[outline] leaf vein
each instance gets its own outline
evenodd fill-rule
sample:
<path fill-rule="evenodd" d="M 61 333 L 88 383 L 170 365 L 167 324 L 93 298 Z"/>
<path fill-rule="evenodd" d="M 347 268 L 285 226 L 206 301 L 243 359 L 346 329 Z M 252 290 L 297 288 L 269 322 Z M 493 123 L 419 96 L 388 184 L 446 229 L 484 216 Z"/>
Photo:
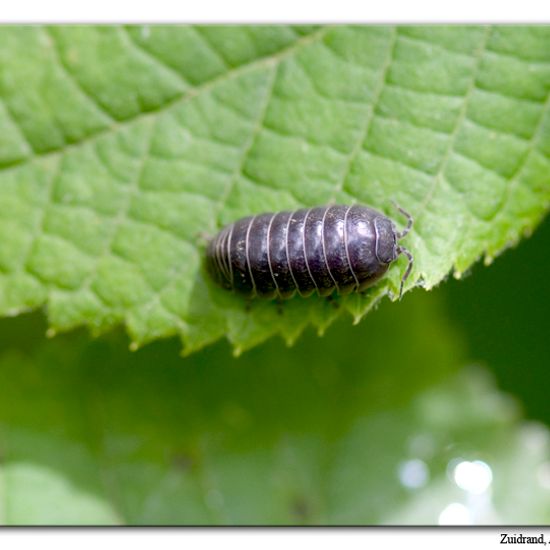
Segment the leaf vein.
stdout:
<path fill-rule="evenodd" d="M 463 123 L 466 118 L 469 100 L 475 89 L 477 76 L 481 66 L 482 59 L 492 31 L 491 27 L 485 27 L 485 32 L 482 40 L 478 48 L 475 58 L 475 64 L 470 78 L 470 82 L 463 99 L 462 105 L 453 130 L 450 135 L 448 145 L 437 172 L 433 177 L 433 182 L 426 194 L 420 205 L 417 217 L 421 217 L 427 208 L 434 195 L 441 178 L 444 173 L 455 146 L 455 142 Z"/>
<path fill-rule="evenodd" d="M 55 147 L 43 152 L 37 152 L 22 159 L 5 164 L 0 167 L 0 172 L 10 170 L 39 158 L 57 156 L 87 144 L 142 120 L 148 120 L 178 104 L 190 101 L 201 94 L 207 92 L 220 84 L 258 69 L 277 65 L 284 59 L 299 49 L 321 39 L 327 33 L 327 27 L 323 27 L 309 34 L 304 35 L 289 46 L 269 56 L 259 58 L 230 70 L 215 77 L 168 100 L 156 108 L 134 115 L 122 120 L 116 121 L 111 125 L 100 130 L 92 132 L 83 138 L 65 144 L 61 147 Z"/>
<path fill-rule="evenodd" d="M 156 55 L 136 40 L 125 26 L 121 26 L 121 35 L 129 46 L 131 47 L 142 56 L 160 66 L 167 71 L 173 76 L 175 77 L 187 88 L 193 87 L 178 70 L 172 67 L 157 55 Z"/>
<path fill-rule="evenodd" d="M 358 155 L 363 148 L 369 134 L 376 107 L 381 97 L 389 70 L 391 65 L 398 36 L 396 27 L 392 27 L 392 32 L 390 40 L 388 42 L 386 57 L 380 71 L 378 83 L 374 92 L 372 101 L 366 110 L 365 117 L 356 142 L 354 146 L 346 158 L 343 167 L 342 172 L 337 181 L 333 192 L 331 196 L 331 200 L 335 200 L 340 192 L 345 190 L 345 183 L 350 173 L 353 164 Z"/>
<path fill-rule="evenodd" d="M 116 122 L 116 120 L 101 104 L 98 99 L 93 96 L 78 80 L 69 69 L 64 60 L 59 50 L 57 41 L 54 36 L 47 27 L 42 27 L 45 34 L 52 46 L 51 50 L 55 58 L 56 64 L 60 68 L 67 79 L 74 87 L 96 111 L 104 119 L 104 123 L 109 124 Z"/>

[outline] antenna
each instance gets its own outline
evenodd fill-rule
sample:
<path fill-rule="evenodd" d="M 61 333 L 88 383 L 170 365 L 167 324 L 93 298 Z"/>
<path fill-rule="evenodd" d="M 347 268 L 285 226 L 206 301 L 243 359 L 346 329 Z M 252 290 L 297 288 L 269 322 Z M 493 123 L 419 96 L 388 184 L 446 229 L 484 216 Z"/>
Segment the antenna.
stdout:
<path fill-rule="evenodd" d="M 391 202 L 397 210 L 404 216 L 407 218 L 407 225 L 401 232 L 397 232 L 396 235 L 398 239 L 404 238 L 410 231 L 412 227 L 414 221 L 412 216 L 405 210 L 401 207 L 394 201 Z"/>

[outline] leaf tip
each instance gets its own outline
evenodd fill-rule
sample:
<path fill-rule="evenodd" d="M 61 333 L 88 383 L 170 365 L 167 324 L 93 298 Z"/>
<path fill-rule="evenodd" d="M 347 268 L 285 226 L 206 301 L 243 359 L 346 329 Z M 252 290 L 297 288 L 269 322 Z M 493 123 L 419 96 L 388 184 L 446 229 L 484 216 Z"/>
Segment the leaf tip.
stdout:
<path fill-rule="evenodd" d="M 289 348 L 293 347 L 296 342 L 297 338 L 297 336 L 286 336 L 284 339 L 287 348 Z"/>
<path fill-rule="evenodd" d="M 46 338 L 50 339 L 55 337 L 57 335 L 57 331 L 52 327 L 51 327 L 47 329 L 45 334 Z"/>
<path fill-rule="evenodd" d="M 129 345 L 129 350 L 132 352 L 134 352 L 138 350 L 139 349 L 139 345 L 136 341 L 132 341 Z"/>
<path fill-rule="evenodd" d="M 180 351 L 179 355 L 183 358 L 187 358 L 188 357 L 193 353 L 194 349 L 189 346 L 184 346 Z"/>

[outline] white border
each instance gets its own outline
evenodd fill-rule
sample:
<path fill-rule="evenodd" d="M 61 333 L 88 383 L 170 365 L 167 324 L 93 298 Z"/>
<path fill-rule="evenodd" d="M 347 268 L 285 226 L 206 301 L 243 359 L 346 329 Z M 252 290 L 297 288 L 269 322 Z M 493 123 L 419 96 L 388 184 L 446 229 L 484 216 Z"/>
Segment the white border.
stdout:
<path fill-rule="evenodd" d="M 0 23 L 77 23 L 113 23 L 117 22 L 134 23 L 175 23 L 179 22 L 226 23 L 281 23 L 285 22 L 306 23 L 383 23 L 387 22 L 408 23 L 442 22 L 459 23 L 482 23 L 486 22 L 509 23 L 550 23 L 550 3 L 543 0 L 495 1 L 463 0 L 455 3 L 431 0 L 370 0 L 301 0 L 256 1 L 248 0 L 203 0 L 197 1 L 157 0 L 146 2 L 123 0 L 96 0 L 92 2 L 69 0 L 19 0 L 2 2 Z"/>
<path fill-rule="evenodd" d="M 281 0 L 271 2 L 244 0 L 201 0 L 197 2 L 178 2 L 174 0 L 156 0 L 152 2 L 97 0 L 87 3 L 70 0 L 19 0 L 1 3 L 0 23 L 194 23 L 458 23 L 550 23 L 550 3 L 539 0 L 524 0 L 512 3 L 472 0 L 463 0 L 455 5 L 441 1 L 403 0 L 365 1 L 355 0 L 309 1 Z M 371 546 L 379 549 L 420 547 L 428 549 L 462 550 L 467 547 L 498 548 L 501 532 L 539 535 L 542 531 L 550 539 L 548 528 L 533 529 L 500 527 L 487 529 L 348 529 L 236 530 L 216 529 L 212 530 L 180 529 L 157 530 L 141 529 L 127 530 L 9 530 L 0 532 L 1 547 L 9 549 L 36 545 L 39 537 L 41 547 L 59 550 L 87 549 L 96 550 L 99 541 L 102 548 L 120 548 L 123 543 L 135 550 L 150 548 L 153 540 L 161 543 L 164 550 L 179 550 L 190 543 L 192 548 L 222 548 L 244 550 L 292 548 L 303 548 L 306 544 L 320 550 L 334 548 L 335 544 L 344 544 L 347 550 L 363 550 Z"/>
<path fill-rule="evenodd" d="M 390 529 L 386 528 L 318 529 L 213 529 L 99 529 L 41 529 L 6 531 L 0 532 L 0 543 L 4 549 L 35 547 L 38 542 L 40 548 L 60 550 L 97 550 L 98 544 L 104 550 L 128 547 L 134 550 L 149 550 L 152 544 L 157 544 L 164 550 L 200 549 L 255 550 L 280 550 L 281 546 L 286 550 L 312 548 L 319 550 L 332 550 L 336 547 L 344 547 L 348 550 L 365 550 L 372 547 L 378 550 L 411 549 L 444 550 L 484 549 L 501 548 L 501 533 L 520 534 L 527 536 L 543 536 L 549 541 L 550 528 L 524 528 L 494 527 L 473 529 L 425 528 L 408 528 Z"/>

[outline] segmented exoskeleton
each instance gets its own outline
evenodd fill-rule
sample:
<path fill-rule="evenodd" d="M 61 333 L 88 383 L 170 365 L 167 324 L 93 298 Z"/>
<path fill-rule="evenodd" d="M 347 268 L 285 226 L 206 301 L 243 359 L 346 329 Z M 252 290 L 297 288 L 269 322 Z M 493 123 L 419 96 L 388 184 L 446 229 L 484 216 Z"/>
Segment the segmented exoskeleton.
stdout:
<path fill-rule="evenodd" d="M 289 298 L 297 291 L 304 297 L 316 291 L 323 297 L 335 291 L 341 294 L 364 290 L 380 279 L 401 253 L 408 257 L 409 263 L 402 278 L 400 294 L 412 267 L 413 258 L 410 252 L 398 243 L 412 228 L 412 217 L 398 206 L 399 211 L 409 219 L 406 228 L 399 233 L 391 219 L 370 207 L 355 205 L 331 205 L 287 212 L 269 213 L 243 218 L 225 227 L 210 241 L 207 251 L 207 265 L 211 274 L 222 287 L 240 292 L 250 297 Z"/>

